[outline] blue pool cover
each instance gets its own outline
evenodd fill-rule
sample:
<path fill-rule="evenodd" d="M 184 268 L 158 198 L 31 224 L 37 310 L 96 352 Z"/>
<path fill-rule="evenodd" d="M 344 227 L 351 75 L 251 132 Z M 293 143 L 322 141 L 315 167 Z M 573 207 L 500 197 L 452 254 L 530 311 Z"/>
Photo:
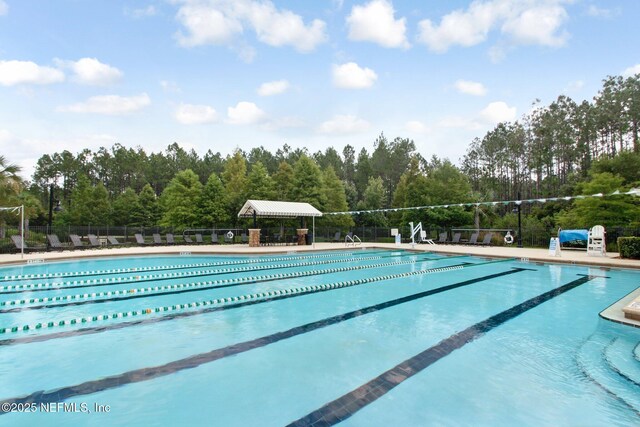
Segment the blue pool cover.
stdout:
<path fill-rule="evenodd" d="M 568 242 L 577 240 L 584 241 L 588 241 L 588 230 L 560 230 L 559 235 L 560 243 Z"/>

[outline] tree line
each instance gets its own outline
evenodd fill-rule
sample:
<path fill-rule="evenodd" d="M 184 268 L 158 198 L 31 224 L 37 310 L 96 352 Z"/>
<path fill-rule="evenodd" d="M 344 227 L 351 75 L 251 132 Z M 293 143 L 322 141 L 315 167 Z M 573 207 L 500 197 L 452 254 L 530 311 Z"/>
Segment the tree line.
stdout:
<path fill-rule="evenodd" d="M 256 147 L 247 152 L 239 149 L 226 156 L 210 149 L 202 156 L 193 150 L 187 151 L 174 142 L 163 151 L 147 153 L 142 147 L 128 148 L 116 143 L 110 148 L 45 154 L 38 160 L 30 183 L 18 177 L 19 168 L 0 157 L 0 203 L 19 202 L 25 205 L 32 224 L 46 224 L 50 185 L 64 210 L 54 216 L 57 224 L 84 225 L 160 225 L 180 228 L 246 225 L 237 219 L 237 213 L 246 199 L 268 199 L 309 202 L 324 212 L 361 211 L 356 215 L 325 216 L 319 224 L 346 227 L 354 225 L 397 226 L 411 221 L 443 227 L 472 226 L 487 228 L 513 228 L 515 218 L 509 206 L 433 209 L 416 211 L 368 212 L 375 209 L 488 201 L 551 197 L 581 194 L 607 193 L 640 185 L 640 149 L 638 123 L 640 119 L 640 75 L 627 78 L 609 76 L 593 100 L 578 103 L 563 95 L 547 106 L 536 104 L 533 110 L 515 122 L 500 123 L 483 137 L 472 141 L 459 166 L 435 156 L 428 159 L 419 154 L 412 139 L 397 137 L 390 140 L 382 133 L 373 143 L 372 148 L 358 151 L 348 144 L 339 153 L 333 146 L 311 154 L 306 148 L 293 149 L 285 143 L 273 153 L 263 147 Z M 584 227 L 599 223 L 609 226 L 640 227 L 640 207 L 636 198 L 629 196 L 601 198 L 525 206 L 525 225 L 533 228 Z"/>

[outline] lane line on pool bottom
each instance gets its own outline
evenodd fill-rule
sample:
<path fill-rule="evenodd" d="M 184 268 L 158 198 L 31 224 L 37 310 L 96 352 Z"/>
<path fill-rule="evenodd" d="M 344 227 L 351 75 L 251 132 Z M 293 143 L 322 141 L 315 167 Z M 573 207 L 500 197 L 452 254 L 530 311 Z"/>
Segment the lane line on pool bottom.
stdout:
<path fill-rule="evenodd" d="M 281 291 L 277 291 L 218 299 L 218 304 L 224 305 L 178 313 L 166 314 L 162 316 L 95 327 L 89 327 L 68 331 L 39 335 L 33 335 L 17 338 L 0 340 L 0 346 L 31 343 L 75 336 L 99 333 L 129 327 L 154 323 L 208 313 L 264 303 L 332 290 L 337 288 L 335 283 L 331 284 L 309 286 L 307 290 L 301 290 L 295 293 L 288 293 Z M 51 327 L 86 324 L 91 318 L 91 322 L 171 311 L 175 311 L 214 304 L 215 299 L 208 301 L 201 301 L 129 312 L 113 313 L 106 315 L 98 315 L 83 319 L 79 318 L 62 321 L 42 323 L 34 325 L 26 325 L 19 327 L 0 328 L 1 334 L 41 329 L 47 329 Z M 468 267 L 513 261 L 509 259 L 505 259 L 474 264 L 467 263 L 406 273 L 355 280 L 336 283 L 341 284 L 338 288 L 379 281 L 460 269 Z M 536 271 L 532 269 L 521 268 L 521 270 Z"/>
<path fill-rule="evenodd" d="M 324 405 L 320 408 L 301 418 L 291 423 L 286 427 L 319 426 L 331 426 L 343 421 L 382 396 L 406 380 L 419 373 L 434 363 L 450 354 L 454 351 L 475 340 L 493 329 L 549 300 L 565 293 L 595 278 L 588 275 L 544 293 L 512 307 L 473 325 L 443 340 L 399 364 L 352 391 Z"/>
<path fill-rule="evenodd" d="M 38 391 L 26 396 L 7 399 L 0 401 L 0 407 L 7 403 L 34 403 L 38 404 L 63 401 L 74 397 L 91 394 L 129 384 L 150 380 L 192 368 L 224 358 L 242 353 L 290 338 L 336 324 L 368 314 L 437 294 L 484 281 L 530 270 L 525 268 L 513 268 L 509 270 L 459 282 L 376 304 L 331 317 L 312 322 L 283 331 L 269 335 L 191 356 L 158 366 L 137 369 L 123 373 L 49 391 Z M 5 413 L 0 409 L 0 415 Z"/>
<path fill-rule="evenodd" d="M 353 252 L 334 251 L 334 253 L 329 253 L 272 257 L 264 259 L 256 258 L 246 260 L 205 262 L 200 263 L 182 264 L 176 264 L 164 266 L 149 266 L 125 268 L 82 271 L 70 272 L 45 273 L 16 275 L 6 275 L 0 278 L 0 282 L 40 279 L 82 277 L 95 276 L 111 274 L 120 274 L 161 271 L 208 267 L 257 263 L 266 262 L 276 262 L 284 260 L 294 260 L 314 258 L 324 258 L 333 256 L 340 257 L 357 255 Z M 361 254 L 368 255 L 376 253 L 388 253 L 389 250 L 381 251 L 367 251 Z M 392 252 L 404 252 L 404 249 L 399 249 Z M 0 290 L 4 287 L 0 285 Z"/>
<path fill-rule="evenodd" d="M 0 314 L 14 313 L 31 310 L 38 310 L 50 308 L 62 308 L 68 306 L 114 302 L 135 299 L 217 289 L 293 278 L 297 278 L 327 274 L 353 271 L 371 268 L 378 268 L 399 266 L 413 264 L 420 262 L 438 261 L 440 258 L 418 258 L 413 260 L 392 262 L 348 267 L 339 267 L 322 270 L 313 270 L 290 273 L 284 273 L 251 277 L 247 279 L 242 278 L 224 279 L 201 282 L 194 282 L 142 288 L 137 288 L 100 292 L 18 300 L 11 300 L 0 303 L 0 307 L 14 307 L 0 309 Z M 39 305 L 26 305 L 26 304 L 46 303 Z"/>

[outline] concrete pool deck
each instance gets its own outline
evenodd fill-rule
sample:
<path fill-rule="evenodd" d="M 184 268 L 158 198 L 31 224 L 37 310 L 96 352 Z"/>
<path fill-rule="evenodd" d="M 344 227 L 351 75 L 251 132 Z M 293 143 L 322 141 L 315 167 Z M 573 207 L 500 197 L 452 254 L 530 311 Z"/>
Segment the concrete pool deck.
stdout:
<path fill-rule="evenodd" d="M 469 255 L 494 258 L 514 258 L 531 262 L 543 262 L 611 268 L 640 269 L 640 260 L 620 259 L 618 253 L 608 253 L 605 257 L 588 256 L 586 251 L 575 251 L 563 250 L 560 256 L 552 256 L 547 249 L 529 248 L 518 248 L 514 246 L 491 247 L 456 245 L 434 245 L 420 244 L 364 243 L 360 245 L 346 247 L 344 243 L 317 243 L 313 246 L 272 246 L 250 247 L 246 244 L 208 245 L 140 246 L 46 252 L 37 252 L 25 254 L 23 259 L 20 254 L 0 254 L 0 266 L 17 265 L 88 258 L 97 258 L 118 256 L 157 255 L 194 255 L 219 254 L 236 255 L 285 254 L 293 252 L 303 252 L 333 250 L 356 250 L 377 248 L 410 250 L 459 255 Z M 640 321 L 626 318 L 622 310 L 636 299 L 640 302 L 640 287 L 600 313 L 603 318 L 620 323 L 640 327 Z"/>

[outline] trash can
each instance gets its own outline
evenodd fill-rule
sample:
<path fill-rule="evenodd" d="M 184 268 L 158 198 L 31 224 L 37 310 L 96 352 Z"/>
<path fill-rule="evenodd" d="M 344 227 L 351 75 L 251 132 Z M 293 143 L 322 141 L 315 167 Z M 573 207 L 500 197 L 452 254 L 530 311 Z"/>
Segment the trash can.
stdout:
<path fill-rule="evenodd" d="M 313 242 L 313 235 L 311 234 L 307 234 L 306 237 L 306 243 L 307 245 L 311 245 Z"/>

